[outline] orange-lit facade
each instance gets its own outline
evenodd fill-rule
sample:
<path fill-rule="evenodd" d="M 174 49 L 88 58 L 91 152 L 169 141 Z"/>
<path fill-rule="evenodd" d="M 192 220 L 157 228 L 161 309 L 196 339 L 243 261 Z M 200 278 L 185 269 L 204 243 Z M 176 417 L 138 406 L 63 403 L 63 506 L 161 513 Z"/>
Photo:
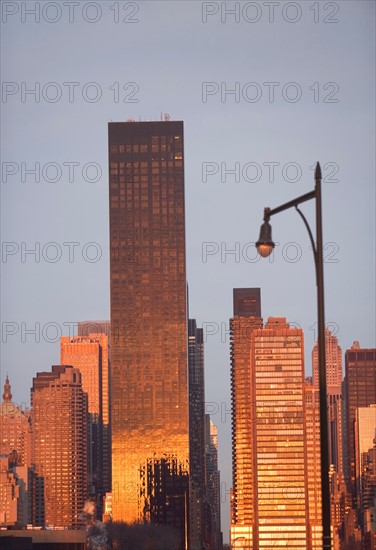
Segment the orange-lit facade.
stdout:
<path fill-rule="evenodd" d="M 108 376 L 109 372 L 108 363 L 108 337 L 104 334 L 89 334 L 88 336 L 64 337 L 60 338 L 60 356 L 61 364 L 73 366 L 79 368 L 82 378 L 82 383 L 83 391 L 88 394 L 88 410 L 91 415 L 102 416 L 107 425 L 109 422 L 109 387 Z"/>
<path fill-rule="evenodd" d="M 3 400 L 0 406 L 0 520 L 1 526 L 10 525 L 23 526 L 32 521 L 37 522 L 35 511 L 35 487 L 32 491 L 33 480 L 36 486 L 36 480 L 31 471 L 32 455 L 31 410 L 26 410 L 12 402 L 11 386 L 7 375 L 4 387 Z"/>
<path fill-rule="evenodd" d="M 29 410 L 24 410 L 19 406 L 12 402 L 11 386 L 7 375 L 4 386 L 3 401 L 0 407 L 0 455 L 8 456 L 12 453 L 13 457 L 11 461 L 16 465 L 31 466 L 31 443 L 32 439 L 31 428 L 31 414 Z"/>
<path fill-rule="evenodd" d="M 105 493 L 111 490 L 110 479 L 110 416 L 109 393 L 109 355 L 108 336 L 104 334 L 94 334 L 90 333 L 86 336 L 66 337 L 60 338 L 60 363 L 64 365 L 71 365 L 80 369 L 83 390 L 88 396 L 88 409 L 89 413 L 88 426 L 89 452 L 88 456 L 89 474 L 89 494 L 99 498 L 98 506 L 101 507 L 101 501 Z"/>
<path fill-rule="evenodd" d="M 325 330 L 326 354 L 326 371 L 329 443 L 328 448 L 329 454 L 330 474 L 331 496 L 331 523 L 333 530 L 332 541 L 333 550 L 340 550 L 340 543 L 339 539 L 345 512 L 346 490 L 344 475 L 343 442 L 343 428 L 342 411 L 343 407 L 342 390 L 342 350 L 338 343 L 337 337 L 332 334 L 330 330 Z M 319 387 L 319 373 L 318 346 L 317 342 L 312 351 L 312 361 L 313 383 L 318 390 Z"/>
<path fill-rule="evenodd" d="M 321 458 L 320 435 L 319 389 L 312 385 L 305 384 L 304 388 L 305 400 L 305 439 L 306 449 L 307 471 L 308 504 L 309 526 L 309 532 L 312 543 L 312 548 L 317 549 L 321 548 L 322 542 L 322 520 L 321 491 Z"/>
<path fill-rule="evenodd" d="M 260 288 L 249 288 L 245 289 L 233 289 L 233 306 L 234 316 L 230 320 L 231 342 L 231 387 L 232 409 L 232 460 L 233 490 L 231 502 L 231 539 L 245 540 L 251 545 L 253 541 L 255 519 L 254 512 L 255 491 L 254 482 L 254 470 L 255 466 L 251 452 L 255 434 L 250 415 L 253 409 L 254 397 L 252 390 L 250 363 L 251 337 L 252 330 L 262 327 Z"/>
<path fill-rule="evenodd" d="M 334 466 L 336 472 L 341 479 L 344 477 L 343 454 L 342 401 L 342 350 L 338 343 L 337 337 L 331 334 L 330 330 L 326 330 L 325 334 L 326 348 L 327 399 L 328 403 L 328 423 L 329 445 L 329 463 Z M 312 350 L 312 362 L 313 384 L 319 388 L 318 346 L 317 343 Z"/>
<path fill-rule="evenodd" d="M 16 475 L 10 470 L 9 471 L 8 457 L 0 456 L 0 523 L 1 527 L 16 526 L 19 522 L 19 505 L 21 497 L 21 488 L 17 481 Z"/>
<path fill-rule="evenodd" d="M 330 330 L 326 329 L 325 333 L 326 347 L 326 379 L 328 388 L 341 386 L 342 382 L 342 351 L 336 336 L 332 334 Z M 318 344 L 316 343 L 312 352 L 312 365 L 313 381 L 314 385 L 319 386 L 319 375 L 318 352 Z"/>
<path fill-rule="evenodd" d="M 52 372 L 41 372 L 34 378 L 31 393 L 33 428 L 33 460 L 37 475 L 43 477 L 44 487 L 45 525 L 51 527 L 82 528 L 84 524 L 83 509 L 87 494 L 87 395 L 83 392 L 80 371 L 75 367 L 58 365 L 52 367 Z"/>
<path fill-rule="evenodd" d="M 308 484 L 308 472 L 312 467 L 313 453 L 309 462 L 307 450 L 304 381 L 304 344 L 302 330 L 290 327 L 284 318 L 269 318 L 264 328 L 257 328 L 251 331 L 249 369 L 250 405 L 248 409 L 248 429 L 252 440 L 241 444 L 250 464 L 246 487 L 239 484 L 234 486 L 233 503 L 239 501 L 239 491 L 248 491 L 246 504 L 253 513 L 251 521 L 233 516 L 231 528 L 231 541 L 234 548 L 257 550 L 284 547 L 298 550 L 317 549 L 321 547 L 318 523 L 320 517 L 318 509 L 310 508 L 310 488 Z"/>
<path fill-rule="evenodd" d="M 360 407 L 356 409 L 355 432 L 356 454 L 355 462 L 356 464 L 356 480 L 357 500 L 358 516 L 362 527 L 363 541 L 364 548 L 373 550 L 376 546 L 376 436 L 376 403 L 367 407 Z"/>
<path fill-rule="evenodd" d="M 156 518 L 169 522 L 175 508 L 180 515 L 187 516 L 189 453 L 187 363 L 187 319 L 185 249 L 183 122 L 125 122 L 109 124 L 110 244 L 111 320 L 112 462 L 112 511 L 114 520 L 130 521 L 143 519 L 151 522 Z M 186 537 L 187 528 L 180 525 Z"/>
<path fill-rule="evenodd" d="M 90 334 L 106 334 L 110 339 L 110 321 L 106 320 L 87 320 L 78 322 L 77 327 L 77 336 L 87 336 Z"/>
<path fill-rule="evenodd" d="M 355 423 L 354 427 L 355 435 L 355 464 L 356 476 L 357 504 L 358 508 L 362 507 L 365 496 L 362 484 L 362 477 L 366 470 L 367 454 L 374 447 L 376 434 L 376 403 L 367 407 L 360 407 L 355 410 Z M 374 508 L 375 504 L 373 501 L 372 505 Z"/>

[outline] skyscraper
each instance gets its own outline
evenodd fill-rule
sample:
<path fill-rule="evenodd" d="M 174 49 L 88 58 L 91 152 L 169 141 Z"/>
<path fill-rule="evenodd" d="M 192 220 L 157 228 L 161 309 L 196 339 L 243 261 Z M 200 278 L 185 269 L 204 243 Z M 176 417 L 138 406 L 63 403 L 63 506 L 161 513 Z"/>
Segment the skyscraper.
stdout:
<path fill-rule="evenodd" d="M 262 327 L 260 289 L 256 288 L 239 289 L 233 289 L 233 306 L 234 316 L 230 320 L 231 342 L 231 392 L 232 414 L 232 459 L 233 493 L 231 507 L 231 540 L 244 539 L 251 545 L 253 540 L 254 510 L 253 502 L 254 498 L 254 464 L 252 460 L 251 450 L 254 434 L 250 414 L 254 401 L 254 394 L 252 393 L 250 364 L 251 334 L 253 330 Z"/>
<path fill-rule="evenodd" d="M 343 456 L 343 439 L 342 416 L 342 350 L 338 343 L 337 337 L 331 334 L 330 330 L 325 330 L 326 354 L 326 365 L 328 416 L 329 454 L 329 464 L 333 465 L 339 477 L 342 479 L 344 475 Z M 312 351 L 312 362 L 313 382 L 316 387 L 319 387 L 318 347 L 317 342 Z"/>
<path fill-rule="evenodd" d="M 187 314 L 185 252 L 183 122 L 122 122 L 109 124 L 111 335 L 112 443 L 112 457 L 113 519 L 127 521 L 170 517 L 173 509 L 187 517 L 187 484 L 189 451 L 188 408 Z"/>
<path fill-rule="evenodd" d="M 107 321 L 100 321 L 96 320 L 92 321 L 89 320 L 85 321 L 78 322 L 77 327 L 77 336 L 87 336 L 90 334 L 106 334 L 110 340 L 110 321 L 106 320 Z"/>
<path fill-rule="evenodd" d="M 346 468 L 346 480 L 349 492 L 352 494 L 353 502 L 353 507 L 356 507 L 355 458 L 355 431 L 354 426 L 355 422 L 356 408 L 365 407 L 376 403 L 376 349 L 366 349 L 360 348 L 359 342 L 355 341 L 351 349 L 346 350 L 345 357 L 345 378 L 344 382 L 345 394 L 346 441 L 344 448 L 346 452 L 345 462 Z"/>
<path fill-rule="evenodd" d="M 304 387 L 305 405 L 305 439 L 307 466 L 308 511 L 309 521 L 309 534 L 313 549 L 319 549 L 322 545 L 322 532 L 321 479 L 321 459 L 320 434 L 319 388 L 311 384 L 305 383 Z"/>
<path fill-rule="evenodd" d="M 336 336 L 332 335 L 331 331 L 327 329 L 325 333 L 326 357 L 326 371 L 328 423 L 328 446 L 330 471 L 331 497 L 331 508 L 332 544 L 333 550 L 339 550 L 340 546 L 339 535 L 343 522 L 345 510 L 346 488 L 344 477 L 343 448 L 342 381 L 342 351 Z M 319 371 L 318 346 L 317 342 L 312 351 L 312 361 L 313 383 L 318 390 L 319 387 Z"/>
<path fill-rule="evenodd" d="M 255 511 L 257 519 L 255 537 L 255 541 L 259 548 L 270 547 L 270 541 L 281 543 L 290 548 L 308 549 L 308 514 L 306 498 L 306 480 L 304 442 L 303 385 L 304 377 L 303 362 L 304 352 L 302 331 L 298 329 L 291 329 L 283 318 L 270 318 L 264 328 L 252 333 L 251 370 L 255 387 L 253 417 L 255 436 L 253 443 L 253 456 L 256 466 L 255 493 L 258 497 L 254 501 Z"/>
<path fill-rule="evenodd" d="M 84 526 L 83 513 L 84 503 L 87 496 L 87 394 L 83 392 L 81 378 L 79 369 L 68 366 L 57 365 L 52 367 L 52 372 L 41 372 L 34 378 L 31 393 L 33 432 L 33 460 L 37 474 L 44 478 L 44 490 L 45 520 L 46 526 L 80 528 Z"/>
<path fill-rule="evenodd" d="M 356 415 L 355 429 L 356 439 L 356 475 L 358 518 L 359 518 L 362 531 L 363 547 L 367 549 L 372 549 L 376 548 L 376 405 L 372 405 L 368 407 L 356 408 Z"/>
<path fill-rule="evenodd" d="M 83 390 L 88 396 L 88 450 L 88 474 L 89 496 L 96 498 L 99 516 L 102 517 L 102 502 L 105 492 L 111 491 L 110 478 L 110 450 L 111 446 L 110 435 L 109 372 L 109 356 L 108 335 L 90 333 L 86 336 L 64 337 L 60 338 L 60 363 L 64 365 L 71 365 L 80 369 Z"/>
<path fill-rule="evenodd" d="M 326 369 L 327 387 L 336 387 L 341 386 L 342 380 L 342 351 L 339 345 L 337 337 L 331 333 L 330 329 L 326 329 L 325 333 L 326 341 Z M 319 386 L 319 377 L 318 354 L 318 344 L 316 343 L 312 351 L 312 364 L 313 382 L 315 386 Z"/>
<path fill-rule="evenodd" d="M 205 536 L 204 521 L 205 479 L 205 399 L 204 376 L 204 355 L 203 328 L 197 328 L 196 320 L 189 318 L 188 327 L 189 402 L 189 436 L 190 458 L 190 507 L 189 512 L 190 550 L 201 550 Z"/>
<path fill-rule="evenodd" d="M 264 328 L 252 329 L 250 337 L 250 350 L 248 366 L 249 376 L 250 400 L 245 421 L 249 437 L 245 442 L 237 439 L 236 444 L 250 465 L 246 471 L 249 488 L 239 483 L 234 486 L 234 502 L 239 501 L 239 491 L 246 491 L 246 496 L 240 495 L 253 516 L 245 518 L 233 517 L 231 529 L 231 541 L 235 548 L 267 549 L 282 546 L 298 550 L 317 549 L 323 546 L 318 525 L 319 505 L 316 510 L 310 505 L 312 488 L 308 484 L 308 471 L 315 459 L 314 451 L 307 452 L 306 429 L 307 425 L 304 386 L 304 346 L 302 329 L 291 328 L 284 318 L 269 318 Z M 317 437 L 315 419 L 310 426 L 311 437 Z"/>
<path fill-rule="evenodd" d="M 355 464 L 356 480 L 357 506 L 364 514 L 365 504 L 365 500 L 370 497 L 366 493 L 364 485 L 362 482 L 366 468 L 367 456 L 369 451 L 373 449 L 376 436 L 376 403 L 367 407 L 360 407 L 356 409 L 355 414 Z M 375 507 L 376 503 L 372 500 L 371 506 Z M 376 497 L 376 490 L 372 496 L 372 497 Z"/>
<path fill-rule="evenodd" d="M 206 495 L 208 507 L 209 521 L 210 526 L 209 533 L 209 547 L 213 550 L 222 550 L 223 545 L 222 541 L 221 522 L 221 509 L 220 486 L 220 473 L 218 469 L 218 429 L 210 418 L 210 415 L 206 414 L 205 419 L 206 465 Z"/>

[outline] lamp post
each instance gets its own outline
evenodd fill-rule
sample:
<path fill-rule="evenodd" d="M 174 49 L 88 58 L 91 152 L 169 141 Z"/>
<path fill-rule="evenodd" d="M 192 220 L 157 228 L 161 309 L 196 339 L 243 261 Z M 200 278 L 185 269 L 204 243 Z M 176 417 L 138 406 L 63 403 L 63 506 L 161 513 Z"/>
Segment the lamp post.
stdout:
<path fill-rule="evenodd" d="M 329 470 L 328 435 L 327 406 L 326 371 L 325 328 L 324 301 L 323 256 L 322 227 L 321 183 L 321 166 L 317 162 L 314 176 L 316 185 L 314 190 L 273 209 L 264 208 L 264 222 L 261 227 L 259 239 L 256 244 L 257 249 L 262 258 L 270 255 L 275 245 L 272 240 L 271 227 L 269 223 L 270 217 L 294 206 L 302 219 L 307 229 L 312 246 L 316 271 L 318 326 L 319 387 L 320 418 L 321 477 L 322 505 L 323 550 L 331 550 L 330 501 Z M 315 198 L 316 204 L 316 246 L 311 230 L 305 217 L 297 205 Z"/>

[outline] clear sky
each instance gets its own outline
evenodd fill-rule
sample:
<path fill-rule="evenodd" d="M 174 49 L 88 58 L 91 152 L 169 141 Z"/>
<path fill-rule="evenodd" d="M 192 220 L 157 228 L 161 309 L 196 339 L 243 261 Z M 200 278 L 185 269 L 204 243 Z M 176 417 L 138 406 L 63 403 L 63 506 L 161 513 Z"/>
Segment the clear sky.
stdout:
<path fill-rule="evenodd" d="M 276 206 L 314 189 L 313 164 L 319 159 L 323 170 L 323 215 L 324 219 L 326 320 L 337 335 L 344 352 L 358 339 L 362 347 L 375 347 L 375 3 L 371 1 L 303 2 L 116 2 L 2 2 L 2 179 L 1 183 L 2 279 L 2 332 L 1 383 L 9 372 L 15 403 L 28 403 L 32 376 L 59 363 L 59 336 L 68 334 L 70 325 L 82 319 L 109 319 L 107 122 L 128 120 L 160 120 L 161 112 L 185 123 L 185 151 L 187 269 L 191 314 L 204 329 L 206 340 L 206 406 L 218 428 L 224 539 L 228 539 L 231 476 L 230 383 L 228 320 L 232 313 L 233 287 L 261 287 L 263 317 L 281 316 L 305 330 L 306 372 L 311 373 L 311 352 L 316 336 L 316 292 L 313 261 L 308 234 L 294 209 L 272 218 L 273 238 L 278 243 L 272 261 L 257 259 L 254 249 L 265 206 Z M 301 206 L 315 231 L 314 202 Z"/>

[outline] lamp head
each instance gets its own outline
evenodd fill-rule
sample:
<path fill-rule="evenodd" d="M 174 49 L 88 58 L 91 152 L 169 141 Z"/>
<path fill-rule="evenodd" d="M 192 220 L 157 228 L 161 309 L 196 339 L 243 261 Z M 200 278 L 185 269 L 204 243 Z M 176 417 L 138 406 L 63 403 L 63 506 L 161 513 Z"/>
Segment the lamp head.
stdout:
<path fill-rule="evenodd" d="M 255 244 L 259 254 L 263 257 L 268 257 L 271 253 L 275 245 L 272 239 L 272 232 L 271 227 L 268 221 L 264 221 L 264 222 L 261 226 L 260 231 L 260 235 L 258 240 Z"/>

